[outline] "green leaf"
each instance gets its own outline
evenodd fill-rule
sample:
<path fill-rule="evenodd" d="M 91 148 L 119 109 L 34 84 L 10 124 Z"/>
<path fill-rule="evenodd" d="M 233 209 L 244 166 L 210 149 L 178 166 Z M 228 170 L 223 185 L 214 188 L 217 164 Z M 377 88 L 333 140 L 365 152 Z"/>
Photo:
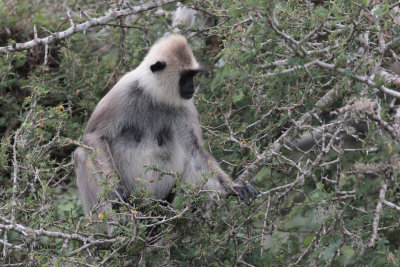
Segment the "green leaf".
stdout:
<path fill-rule="evenodd" d="M 314 14 L 316 18 L 316 19 L 320 20 L 324 20 L 328 15 L 329 14 L 329 10 L 324 8 L 320 6 L 319 7 L 315 9 Z"/>
<path fill-rule="evenodd" d="M 240 91 L 240 93 L 233 95 L 232 100 L 233 98 L 233 103 L 236 104 L 242 100 L 243 100 L 245 96 L 242 91 L 241 93 Z"/>
<path fill-rule="evenodd" d="M 316 235 L 312 234 L 308 236 L 304 239 L 304 244 L 305 246 L 309 246 L 314 238 L 315 236 Z"/>
<path fill-rule="evenodd" d="M 347 245 L 344 245 L 341 249 L 341 251 L 344 257 L 345 255 L 346 259 L 348 259 L 352 258 L 355 254 L 355 252 L 353 248 Z"/>
<path fill-rule="evenodd" d="M 246 235 L 243 233 L 237 233 L 236 236 L 242 238 Z"/>
<path fill-rule="evenodd" d="M 318 182 L 317 185 L 317 189 L 321 191 L 324 189 L 324 184 L 322 182 Z"/>

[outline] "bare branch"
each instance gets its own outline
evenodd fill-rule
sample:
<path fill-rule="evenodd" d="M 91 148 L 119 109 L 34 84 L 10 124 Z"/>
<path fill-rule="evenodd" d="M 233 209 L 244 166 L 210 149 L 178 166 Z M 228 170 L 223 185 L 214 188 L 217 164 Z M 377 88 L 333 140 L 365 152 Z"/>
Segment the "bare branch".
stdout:
<path fill-rule="evenodd" d="M 23 43 L 15 43 L 9 46 L 4 47 L 0 47 L 0 53 L 4 53 L 4 54 L 16 51 L 28 49 L 40 45 L 48 45 L 56 40 L 60 40 L 68 37 L 78 32 L 82 32 L 87 30 L 95 26 L 104 25 L 113 20 L 126 16 L 146 11 L 165 5 L 169 3 L 176 2 L 176 0 L 160 0 L 156 1 L 153 1 L 149 3 L 143 4 L 126 9 L 118 11 L 113 12 L 108 15 L 97 18 L 89 18 L 89 20 L 83 23 L 77 25 L 73 25 L 66 30 L 61 32 L 57 32 L 51 35 L 44 38 L 40 38 L 36 39 Z"/>
<path fill-rule="evenodd" d="M 42 229 L 35 229 L 21 225 L 22 224 L 12 223 L 12 221 L 0 216 L 0 221 L 4 222 L 4 224 L 0 224 L 0 229 L 5 230 L 12 230 L 17 232 L 25 236 L 44 236 L 63 239 L 74 240 L 82 242 L 86 244 L 94 245 L 105 244 L 112 244 L 125 238 L 121 238 L 96 239 L 92 236 L 86 237 L 82 235 L 76 233 L 72 234 L 66 234 L 68 233 L 50 231 Z"/>
<path fill-rule="evenodd" d="M 315 62 L 319 67 L 330 70 L 334 70 L 342 74 L 348 73 L 348 72 L 352 73 L 351 70 L 338 67 L 337 67 L 333 64 L 331 64 L 317 60 Z M 377 88 L 378 86 L 375 82 L 371 81 L 367 76 L 362 76 L 354 74 L 350 77 L 357 81 L 362 82 L 366 84 L 370 87 Z M 400 92 L 395 91 L 386 87 L 382 84 L 379 88 L 381 91 L 391 96 L 398 98 L 400 98 Z"/>

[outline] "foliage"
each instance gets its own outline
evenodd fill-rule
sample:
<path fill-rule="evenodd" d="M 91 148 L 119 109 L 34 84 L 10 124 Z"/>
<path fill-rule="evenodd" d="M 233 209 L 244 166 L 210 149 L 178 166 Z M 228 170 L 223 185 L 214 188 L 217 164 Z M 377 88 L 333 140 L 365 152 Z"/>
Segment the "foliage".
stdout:
<path fill-rule="evenodd" d="M 0 244 L 4 266 L 119 266 L 139 265 L 220 266 L 396 266 L 400 263 L 399 222 L 400 203 L 399 156 L 400 112 L 398 91 L 400 80 L 398 75 L 400 15 L 396 1 L 236 1 L 232 0 L 210 1 L 185 1 L 185 4 L 213 19 L 205 29 L 196 24 L 191 28 L 180 27 L 182 32 L 191 36 L 189 40 L 199 61 L 213 70 L 198 80 L 200 88 L 196 101 L 207 147 L 233 179 L 244 176 L 245 171 L 254 170 L 251 181 L 260 191 L 259 197 L 249 207 L 234 197 L 219 200 L 215 211 L 209 216 L 201 210 L 209 196 L 198 188 L 180 182 L 179 175 L 173 174 L 177 181 L 176 196 L 173 203 L 152 199 L 150 194 L 139 189 L 132 197 L 143 200 L 135 209 L 122 208 L 93 220 L 84 216 L 77 192 L 72 161 L 73 150 L 78 146 L 87 121 L 98 102 L 123 74 L 136 67 L 154 42 L 170 30 L 171 12 L 177 8 L 176 2 L 163 6 L 161 11 L 150 10 L 90 29 L 49 45 L 48 61 L 44 64 L 45 46 L 0 55 L 0 132 L 2 136 L 0 151 Z M 35 25 L 39 37 L 67 29 L 70 25 L 64 2 L 19 0 L 0 2 L 0 46 L 32 40 Z M 100 2 L 75 0 L 68 3 L 74 23 L 79 24 L 87 19 L 80 11 L 93 18 L 104 15 L 112 9 L 132 8 L 141 1 Z M 299 149 L 302 145 L 297 137 L 312 132 L 320 142 L 306 151 Z M 99 222 L 114 224 L 114 234 L 108 237 L 93 226 Z M 115 217 L 128 219 L 115 222 Z"/>

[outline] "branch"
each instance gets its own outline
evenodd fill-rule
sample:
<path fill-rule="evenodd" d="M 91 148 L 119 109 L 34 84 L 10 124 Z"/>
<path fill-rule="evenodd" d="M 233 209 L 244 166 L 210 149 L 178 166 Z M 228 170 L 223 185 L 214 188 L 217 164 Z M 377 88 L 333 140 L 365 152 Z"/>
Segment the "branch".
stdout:
<path fill-rule="evenodd" d="M 18 250 L 22 250 L 25 249 L 25 245 L 24 244 L 18 245 L 12 244 L 0 239 L 0 244 L 1 244 L 6 247 Z"/>
<path fill-rule="evenodd" d="M 386 205 L 399 211 L 400 211 L 400 206 L 397 205 L 393 203 L 386 200 L 383 200 L 382 203 Z"/>
<path fill-rule="evenodd" d="M 398 140 L 398 134 L 396 130 L 387 122 L 378 117 L 377 115 L 373 114 L 367 114 L 368 117 L 375 121 L 381 126 L 391 135 L 394 140 Z"/>
<path fill-rule="evenodd" d="M 307 64 L 295 66 L 294 67 L 281 70 L 281 71 L 269 73 L 265 73 L 254 77 L 264 78 L 282 74 L 286 74 L 297 70 L 300 69 L 309 67 L 309 66 L 317 64 L 317 60 L 306 63 Z M 283 65 L 283 62 L 281 61 L 276 63 L 274 62 L 273 61 L 272 65 L 279 64 Z"/>
<path fill-rule="evenodd" d="M 85 244 L 96 245 L 109 243 L 107 244 L 114 244 L 114 243 L 122 240 L 123 238 L 97 239 L 92 236 L 86 237 L 82 235 L 76 233 L 72 234 L 66 234 L 68 233 L 50 231 L 42 229 L 35 229 L 21 225 L 22 224 L 12 223 L 12 221 L 0 216 L 0 221 L 4 222 L 4 224 L 0 223 L 0 229 L 5 230 L 12 230 L 17 232 L 25 236 L 45 236 L 54 238 L 58 238 L 79 241 Z"/>
<path fill-rule="evenodd" d="M 302 125 L 307 119 L 311 118 L 311 114 L 319 114 L 331 103 L 337 99 L 337 88 L 333 88 L 316 103 L 316 107 L 310 112 L 305 114 L 280 136 L 272 145 L 269 150 L 265 152 L 254 162 L 249 166 L 246 169 L 236 180 L 239 183 L 249 180 L 265 166 L 267 162 L 271 161 L 273 155 L 279 152 L 281 147 L 285 141 L 296 135 L 295 128 L 296 125 Z M 322 68 L 339 72 L 340 74 L 344 74 L 348 72 L 353 73 L 350 69 L 341 68 L 331 64 L 318 60 L 314 60 L 302 66 L 298 66 L 275 73 L 266 73 L 257 77 L 266 77 L 291 72 L 304 67 L 305 68 L 312 65 L 316 65 Z M 371 81 L 367 76 L 356 75 L 354 74 L 350 77 L 355 80 L 366 84 L 370 87 L 377 88 L 378 86 L 375 82 Z M 400 92 L 395 91 L 383 85 L 379 87 L 382 92 L 394 97 L 400 99 Z M 389 128 L 391 134 L 396 131 Z"/>
<path fill-rule="evenodd" d="M 312 117 L 312 114 L 319 114 L 327 107 L 337 99 L 339 87 L 335 86 L 319 100 L 317 102 L 315 108 L 311 112 L 303 114 L 294 124 L 290 127 L 270 146 L 269 150 L 261 154 L 259 158 L 249 166 L 246 169 L 234 182 L 242 183 L 249 180 L 255 176 L 266 164 L 268 162 L 272 159 L 273 155 L 278 153 L 285 142 L 290 139 L 297 134 L 295 130 L 299 125 L 303 125 L 306 121 Z"/>
<path fill-rule="evenodd" d="M 393 83 L 396 87 L 400 87 L 400 76 L 393 74 L 390 73 L 385 70 L 386 69 L 380 68 L 378 72 L 378 73 L 385 81 L 385 83 Z"/>
<path fill-rule="evenodd" d="M 334 70 L 342 74 L 346 74 L 344 73 L 349 72 L 354 73 L 351 70 L 343 68 L 337 67 L 333 64 L 331 64 L 317 60 L 315 62 L 319 67 L 330 70 Z M 351 79 L 352 78 L 357 81 L 367 84 L 369 87 L 378 88 L 378 86 L 375 82 L 371 81 L 367 76 L 363 76 L 357 75 L 353 74 L 355 75 L 351 75 Z M 379 87 L 379 88 L 382 92 L 392 96 L 400 99 L 400 92 L 395 91 L 386 87 L 383 85 Z"/>
<path fill-rule="evenodd" d="M 325 225 L 323 223 L 315 234 L 312 240 L 305 250 L 300 254 L 296 261 L 290 264 L 289 267 L 294 266 L 295 266 L 301 261 L 304 256 L 308 253 L 321 241 L 320 236 L 324 229 L 325 229 Z"/>
<path fill-rule="evenodd" d="M 294 67 L 281 70 L 281 71 L 270 73 L 266 73 L 256 76 L 252 77 L 264 78 L 282 74 L 286 74 L 295 71 L 299 69 L 306 68 L 313 65 L 317 65 L 321 68 L 325 69 L 339 72 L 340 74 L 351 73 L 351 78 L 359 82 L 366 83 L 369 87 L 378 88 L 378 85 L 366 76 L 356 75 L 349 69 L 337 67 L 333 64 L 330 64 L 319 60 L 315 60 L 302 65 L 294 66 Z M 385 79 L 385 83 L 389 83 L 394 82 L 397 87 L 396 81 L 400 84 L 400 77 L 396 75 L 390 74 L 386 72 L 380 71 L 380 75 Z M 400 99 L 400 92 L 389 89 L 383 85 L 379 87 L 382 92 L 394 97 Z M 282 65 L 285 63 L 280 61 L 276 63 L 272 63 L 273 66 L 278 64 Z"/>
<path fill-rule="evenodd" d="M 153 1 L 149 3 L 136 6 L 126 9 L 118 11 L 114 11 L 108 15 L 97 18 L 88 18 L 89 20 L 81 24 L 75 25 L 71 22 L 71 27 L 66 30 L 61 32 L 57 32 L 44 38 L 36 38 L 33 40 L 23 43 L 15 43 L 9 46 L 4 47 L 0 47 L 0 53 L 4 53 L 4 54 L 16 51 L 28 49 L 40 45 L 48 45 L 56 40 L 60 40 L 68 37 L 76 33 L 85 31 L 90 28 L 101 25 L 104 25 L 113 20 L 126 16 L 139 13 L 146 11 L 165 5 L 169 3 L 176 2 L 176 0 L 159 0 L 157 1 Z M 70 17 L 69 13 L 67 17 Z"/>
<path fill-rule="evenodd" d="M 376 240 L 378 237 L 378 227 L 380 218 L 380 214 L 383 207 L 383 205 L 382 205 L 385 200 L 385 196 L 387 188 L 387 184 L 385 180 L 383 182 L 380 190 L 378 202 L 376 207 L 375 216 L 373 222 L 373 232 L 369 245 L 369 247 L 374 247 L 375 245 Z"/>

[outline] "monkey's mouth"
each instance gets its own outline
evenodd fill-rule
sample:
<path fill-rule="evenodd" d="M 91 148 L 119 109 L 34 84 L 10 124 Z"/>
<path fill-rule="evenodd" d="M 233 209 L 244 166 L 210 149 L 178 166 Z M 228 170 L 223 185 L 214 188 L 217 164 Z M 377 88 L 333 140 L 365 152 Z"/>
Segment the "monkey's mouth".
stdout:
<path fill-rule="evenodd" d="M 181 97 L 187 100 L 188 100 L 192 98 L 194 94 L 194 92 L 192 93 L 181 93 Z"/>
<path fill-rule="evenodd" d="M 195 90 L 193 86 L 188 87 L 190 88 L 181 87 L 180 92 L 180 96 L 185 99 L 188 100 L 192 98 L 195 92 Z"/>

